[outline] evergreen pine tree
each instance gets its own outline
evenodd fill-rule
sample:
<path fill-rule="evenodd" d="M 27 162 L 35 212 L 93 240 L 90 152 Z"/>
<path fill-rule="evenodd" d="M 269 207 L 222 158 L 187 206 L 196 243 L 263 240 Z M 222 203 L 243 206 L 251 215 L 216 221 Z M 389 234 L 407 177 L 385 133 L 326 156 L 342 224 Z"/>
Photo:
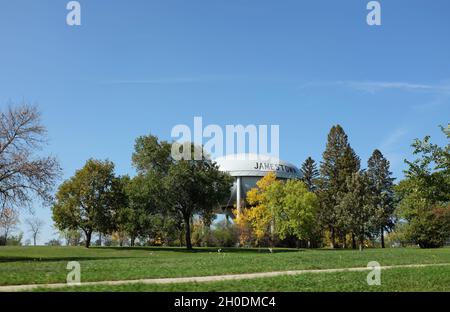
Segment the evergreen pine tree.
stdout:
<path fill-rule="evenodd" d="M 334 249 L 336 236 L 345 237 L 345 218 L 342 217 L 342 209 L 340 209 L 340 202 L 347 191 L 347 178 L 352 176 L 352 174 L 359 171 L 360 165 L 360 160 L 348 142 L 348 138 L 341 125 L 336 125 L 331 128 L 328 138 L 326 149 L 323 154 L 323 158 L 320 168 L 320 186 L 318 194 L 320 199 L 320 210 L 319 214 L 322 224 L 328 228 L 330 232 L 331 246 Z"/>
<path fill-rule="evenodd" d="M 393 217 L 395 207 L 394 204 L 394 184 L 393 182 L 395 179 L 391 177 L 392 173 L 389 167 L 390 166 L 389 162 L 377 148 L 368 161 L 368 167 L 367 172 L 371 185 L 375 210 L 372 223 L 373 223 L 374 232 L 380 234 L 382 248 L 385 248 L 384 236 L 384 232 L 389 230 L 394 226 Z"/>
<path fill-rule="evenodd" d="M 347 221 L 344 222 L 346 229 L 352 233 L 354 249 L 356 247 L 355 236 L 358 240 L 360 252 L 364 247 L 365 238 L 371 235 L 370 227 L 371 223 L 370 221 L 374 214 L 373 197 L 373 192 L 371 192 L 371 183 L 366 171 L 359 171 L 361 172 L 356 172 L 349 176 L 346 181 L 347 191 L 343 196 L 340 202 L 341 213 L 342 213 L 341 217 Z"/>
<path fill-rule="evenodd" d="M 317 188 L 317 184 L 319 177 L 319 170 L 317 169 L 317 165 L 315 161 L 310 157 L 308 157 L 304 162 L 301 167 L 302 179 L 305 184 L 310 192 L 315 192 Z"/>

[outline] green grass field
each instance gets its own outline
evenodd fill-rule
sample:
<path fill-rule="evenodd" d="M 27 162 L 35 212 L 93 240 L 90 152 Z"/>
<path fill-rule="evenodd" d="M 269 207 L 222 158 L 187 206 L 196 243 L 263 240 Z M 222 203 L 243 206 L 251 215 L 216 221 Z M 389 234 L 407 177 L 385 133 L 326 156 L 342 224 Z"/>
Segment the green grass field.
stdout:
<path fill-rule="evenodd" d="M 38 284 L 45 283 L 65 283 L 68 271 L 66 267 L 68 261 L 80 261 L 82 282 L 150 278 L 201 276 L 290 270 L 365 267 L 369 261 L 377 261 L 383 266 L 409 264 L 423 264 L 450 263 L 450 248 L 424 250 L 411 248 L 403 249 L 367 249 L 362 252 L 350 250 L 310 250 L 278 249 L 271 253 L 264 249 L 225 249 L 219 254 L 216 249 L 201 248 L 191 252 L 178 248 L 96 248 L 86 249 L 82 247 L 0 247 L 0 285 Z M 68 290 L 121 291 L 259 291 L 450 291 L 450 266 L 439 267 L 391 269 L 382 271 L 382 285 L 369 287 L 366 282 L 366 272 L 319 273 L 247 280 L 165 285 L 147 285 L 139 284 L 116 286 L 81 286 Z"/>
<path fill-rule="evenodd" d="M 270 278 L 260 278 L 249 280 L 230 281 L 199 283 L 192 283 L 161 285 L 155 285 L 135 284 L 116 286 L 106 286 L 102 285 L 90 286 L 70 287 L 55 289 L 38 289 L 35 291 L 122 291 L 127 292 L 132 291 L 163 292 L 194 292 L 209 291 L 217 292 L 224 291 L 231 292 L 246 291 L 244 292 L 273 291 L 313 292 L 324 291 L 369 292 L 416 291 L 450 291 L 450 267 L 435 267 L 403 269 L 395 269 L 383 270 L 381 276 L 381 286 L 368 286 L 366 282 L 367 272 L 323 273 L 311 273 L 294 276 L 285 276 Z"/>

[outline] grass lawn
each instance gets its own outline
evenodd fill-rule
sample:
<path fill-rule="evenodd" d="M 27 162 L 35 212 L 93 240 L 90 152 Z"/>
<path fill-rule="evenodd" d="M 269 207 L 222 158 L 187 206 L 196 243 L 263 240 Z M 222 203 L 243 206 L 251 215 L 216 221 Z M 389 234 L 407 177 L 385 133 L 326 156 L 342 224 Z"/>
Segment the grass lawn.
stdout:
<path fill-rule="evenodd" d="M 216 292 L 226 291 L 231 292 L 273 292 L 283 291 L 304 292 L 328 292 L 332 291 L 349 292 L 383 292 L 434 291 L 439 292 L 450 291 L 450 266 L 442 266 L 444 267 L 406 268 L 382 270 L 381 277 L 381 286 L 368 286 L 366 280 L 368 272 L 317 273 L 311 273 L 294 276 L 285 276 L 269 278 L 260 278 L 249 280 L 225 281 L 217 282 L 176 284 L 156 285 L 134 284 L 115 286 L 104 285 L 68 287 L 48 290 L 52 291 L 114 291 L 131 292 L 129 291 L 150 292 L 199 292 L 203 291 Z M 48 291 L 44 288 L 34 291 Z"/>
<path fill-rule="evenodd" d="M 266 250 L 250 249 L 225 249 L 219 254 L 216 248 L 199 248 L 192 252 L 179 248 L 94 248 L 86 249 L 82 247 L 0 247 L 0 285 L 34 284 L 43 283 L 65 283 L 67 271 L 66 266 L 68 261 L 80 261 L 82 282 L 93 281 L 138 279 L 142 278 L 199 276 L 244 273 L 308 269 L 316 269 L 358 267 L 365 267 L 369 261 L 376 261 L 383 265 L 450 263 L 450 248 L 426 250 L 412 248 L 400 249 L 367 249 L 362 252 L 350 250 L 310 250 L 278 249 L 271 253 Z M 218 290 L 222 287 L 230 287 L 236 290 L 263 290 L 270 286 L 275 290 L 307 290 L 309 285 L 316 290 L 322 290 L 313 285 L 319 285 L 326 290 L 326 284 L 334 284 L 342 290 L 353 289 L 349 286 L 356 277 L 363 276 L 362 284 L 368 272 L 364 273 L 340 273 L 271 278 L 248 281 L 239 281 L 189 285 L 167 285 L 163 286 L 139 285 L 129 285 L 115 288 L 127 290 L 152 290 L 189 289 Z M 425 285 L 434 286 L 429 290 L 448 290 L 448 288 L 440 288 L 439 280 L 450 275 L 449 267 L 435 267 L 431 268 L 398 269 L 383 272 L 387 278 L 393 274 L 392 283 L 404 283 L 405 287 L 415 285 L 409 281 L 417 275 Z M 410 276 L 407 278 L 395 278 L 395 276 Z M 391 282 L 386 281 L 388 288 Z M 201 288 L 210 286 L 214 288 Z M 305 283 L 305 277 L 309 282 Z"/>

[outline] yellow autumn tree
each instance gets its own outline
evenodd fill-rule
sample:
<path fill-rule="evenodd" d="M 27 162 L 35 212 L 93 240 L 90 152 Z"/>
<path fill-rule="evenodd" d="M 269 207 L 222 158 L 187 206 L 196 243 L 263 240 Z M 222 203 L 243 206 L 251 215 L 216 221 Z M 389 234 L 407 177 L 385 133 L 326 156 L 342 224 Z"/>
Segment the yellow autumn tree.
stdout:
<path fill-rule="evenodd" d="M 242 244 L 243 241 L 248 241 L 252 235 L 259 246 L 261 243 L 270 239 L 271 227 L 273 224 L 273 214 L 268 204 L 267 191 L 270 185 L 281 182 L 276 181 L 276 176 L 274 172 L 270 172 L 256 183 L 258 185 L 247 192 L 247 201 L 251 208 L 242 209 L 241 213 L 237 213 L 235 223 L 242 229 L 240 239 Z M 251 228 L 251 233 L 245 230 L 246 228 Z"/>
<path fill-rule="evenodd" d="M 275 173 L 271 172 L 257 182 L 257 186 L 247 192 L 247 201 L 250 207 L 242 210 L 240 214 L 235 214 L 237 217 L 235 221 L 240 230 L 240 234 L 241 245 L 254 240 L 257 246 L 266 243 L 273 244 L 275 237 L 282 239 L 292 236 L 302 240 L 309 240 L 314 230 L 318 203 L 317 196 L 313 193 L 308 191 L 307 187 L 302 181 L 296 180 L 290 180 L 286 182 L 282 182 L 276 179 Z"/>
<path fill-rule="evenodd" d="M 250 246 L 252 242 L 254 239 L 254 237 L 250 221 L 248 218 L 247 213 L 247 209 L 242 210 L 239 214 L 236 208 L 233 211 L 234 217 L 235 215 L 234 223 L 238 231 L 239 235 L 239 242 L 240 246 L 247 247 L 245 246 Z"/>

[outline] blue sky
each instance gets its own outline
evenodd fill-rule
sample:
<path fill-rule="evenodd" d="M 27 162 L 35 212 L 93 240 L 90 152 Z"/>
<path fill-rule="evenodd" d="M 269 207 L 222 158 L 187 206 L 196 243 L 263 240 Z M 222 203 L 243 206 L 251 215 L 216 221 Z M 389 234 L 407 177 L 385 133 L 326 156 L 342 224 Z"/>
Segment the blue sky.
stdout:
<path fill-rule="evenodd" d="M 82 26 L 66 26 L 66 0 L 14 1 L 0 0 L 0 104 L 3 109 L 8 103 L 25 101 L 39 104 L 51 139 L 46 151 L 60 158 L 66 179 L 89 158 L 108 158 L 115 162 L 118 174 L 133 173 L 130 160 L 136 136 L 152 133 L 169 140 L 172 127 L 177 124 L 192 125 L 194 116 L 202 116 L 204 124 L 280 124 L 280 157 L 299 165 L 308 155 L 320 161 L 330 126 L 339 123 L 344 127 L 354 148 L 365 164 L 374 148 L 379 148 L 390 159 L 395 176 L 401 178 L 404 167 L 403 158 L 412 158 L 410 144 L 414 138 L 432 134 L 434 142 L 445 143 L 437 125 L 448 123 L 450 114 L 450 2 L 446 0 L 424 1 L 382 1 L 382 26 L 366 25 L 366 0 L 325 1 L 223 0 L 169 1 L 81 0 Z M 41 244 L 53 236 L 50 210 L 35 204 L 35 213 L 47 223 Z M 23 211 L 21 219 L 25 220 L 28 214 Z M 21 226 L 27 239 L 26 227 Z"/>

